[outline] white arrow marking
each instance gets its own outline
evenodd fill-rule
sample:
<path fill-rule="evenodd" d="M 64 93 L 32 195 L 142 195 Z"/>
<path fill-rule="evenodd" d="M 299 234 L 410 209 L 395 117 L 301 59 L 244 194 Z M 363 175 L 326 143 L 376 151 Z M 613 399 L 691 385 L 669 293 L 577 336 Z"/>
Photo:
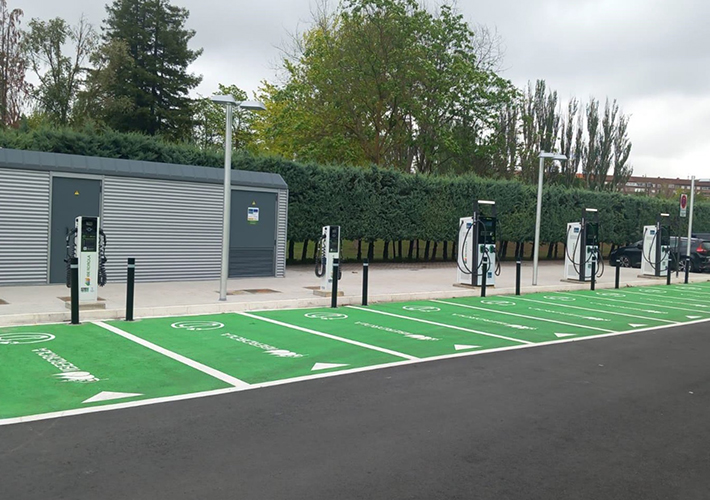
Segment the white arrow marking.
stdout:
<path fill-rule="evenodd" d="M 133 397 L 138 396 L 144 395 L 140 393 L 129 393 L 117 392 L 103 391 L 88 399 L 82 402 L 85 403 L 91 403 L 104 401 L 118 399 Z"/>
<path fill-rule="evenodd" d="M 702 317 L 700 316 L 693 316 L 687 315 L 689 316 L 685 316 L 689 319 L 698 319 Z"/>
<path fill-rule="evenodd" d="M 479 348 L 481 346 L 471 345 L 462 345 L 456 344 L 458 345 L 454 345 L 455 350 L 460 351 L 458 350 L 463 350 Z"/>
<path fill-rule="evenodd" d="M 632 328 L 643 327 L 648 325 L 642 324 L 637 324 L 629 323 L 629 327 L 630 325 Z"/>
<path fill-rule="evenodd" d="M 317 363 L 312 367 L 311 371 L 315 371 L 328 369 L 337 368 L 341 367 L 348 366 L 348 364 L 344 364 L 324 363 Z"/>
<path fill-rule="evenodd" d="M 574 336 L 576 336 L 576 334 L 560 333 L 555 333 L 555 337 L 556 336 L 559 338 Z"/>

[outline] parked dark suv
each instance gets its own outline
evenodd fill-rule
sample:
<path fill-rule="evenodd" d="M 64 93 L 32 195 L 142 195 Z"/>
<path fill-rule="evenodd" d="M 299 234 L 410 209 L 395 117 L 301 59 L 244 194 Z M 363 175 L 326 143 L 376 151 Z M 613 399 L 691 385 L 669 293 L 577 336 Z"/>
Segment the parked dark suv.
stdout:
<path fill-rule="evenodd" d="M 611 252 L 609 257 L 611 266 L 616 266 L 617 260 L 621 267 L 641 267 L 642 257 L 642 241 L 635 242 L 635 244 L 618 248 Z M 690 272 L 702 272 L 710 268 L 710 239 L 691 238 Z M 676 250 L 680 258 L 680 270 L 684 272 L 685 266 L 685 258 L 687 246 L 687 237 L 681 237 L 679 243 L 677 237 L 671 237 L 671 255 L 672 269 L 675 269 L 676 255 Z"/>

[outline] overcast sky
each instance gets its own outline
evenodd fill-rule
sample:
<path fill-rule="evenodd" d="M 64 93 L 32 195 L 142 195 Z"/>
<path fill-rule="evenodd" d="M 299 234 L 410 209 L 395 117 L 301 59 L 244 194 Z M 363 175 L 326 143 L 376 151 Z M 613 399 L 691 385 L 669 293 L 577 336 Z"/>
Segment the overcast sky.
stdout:
<path fill-rule="evenodd" d="M 564 104 L 572 95 L 587 103 L 589 97 L 617 99 L 624 113 L 630 115 L 629 133 L 633 146 L 630 161 L 636 175 L 710 178 L 710 29 L 706 26 L 710 15 L 710 1 L 700 0 L 458 0 L 458 9 L 471 25 L 482 24 L 498 31 L 506 48 L 502 74 L 520 88 L 537 79 L 545 79 Z M 197 90 L 202 96 L 212 94 L 218 83 L 235 84 L 252 94 L 263 80 L 275 81 L 281 50 L 290 34 L 308 28 L 313 0 L 172 0 L 173 4 L 190 9 L 189 27 L 196 30 L 191 46 L 204 48 L 203 55 L 193 64 L 192 71 L 203 76 L 203 82 Z M 8 7 L 24 9 L 24 23 L 35 17 L 45 19 L 61 17 L 74 25 L 82 13 L 98 28 L 105 17 L 104 0 L 8 0 Z"/>

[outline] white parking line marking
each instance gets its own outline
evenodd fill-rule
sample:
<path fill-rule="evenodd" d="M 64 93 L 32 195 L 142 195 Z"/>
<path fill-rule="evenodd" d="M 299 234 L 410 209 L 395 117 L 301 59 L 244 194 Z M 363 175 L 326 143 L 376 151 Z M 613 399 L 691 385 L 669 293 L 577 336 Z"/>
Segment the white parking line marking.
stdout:
<path fill-rule="evenodd" d="M 354 306 L 346 306 L 349 308 L 355 309 L 372 313 L 375 313 L 389 316 L 423 323 L 467 332 L 501 339 L 523 344 L 532 344 L 532 342 L 527 341 L 504 336 L 480 331 L 432 321 L 415 318 L 382 311 Z"/>
<path fill-rule="evenodd" d="M 614 330 L 607 329 L 596 327 L 581 325 L 555 320 L 542 318 L 533 316 L 529 316 L 516 313 L 500 311 L 500 310 L 489 309 L 462 304 L 449 302 L 441 300 L 433 300 L 433 302 L 441 303 L 461 307 L 492 312 L 496 314 L 504 314 L 523 318 L 536 321 L 540 321 L 559 324 L 574 327 L 606 332 L 607 333 L 614 332 Z"/>
<path fill-rule="evenodd" d="M 546 305 L 552 307 L 561 307 L 577 309 L 591 312 L 623 316 L 633 318 L 666 323 L 671 324 L 677 324 L 680 322 L 656 318 L 650 318 L 643 316 L 617 312 L 600 310 L 560 303 L 561 302 L 548 302 L 524 298 L 520 297 L 516 297 L 516 300 L 521 300 Z"/>
<path fill-rule="evenodd" d="M 243 388 L 250 387 L 248 383 L 198 362 L 157 345 L 118 328 L 97 320 L 94 324 L 149 349 L 211 376 L 231 385 L 238 388 Z"/>
<path fill-rule="evenodd" d="M 236 312 L 236 313 L 250 318 L 259 320 L 296 330 L 330 339 L 368 349 L 377 351 L 410 360 L 417 360 L 420 358 L 388 349 L 333 335 L 299 326 L 260 316 L 244 312 Z"/>
<path fill-rule="evenodd" d="M 616 298 L 608 298 L 601 296 L 594 296 L 586 295 L 585 297 L 594 299 L 599 300 L 603 300 L 634 305 L 645 306 L 651 306 L 655 308 L 679 310 L 681 311 L 698 312 L 696 309 L 692 309 L 669 306 L 653 303 L 652 304 L 639 302 L 629 301 L 623 300 Z M 561 295 L 569 296 L 570 294 L 560 292 Z"/>

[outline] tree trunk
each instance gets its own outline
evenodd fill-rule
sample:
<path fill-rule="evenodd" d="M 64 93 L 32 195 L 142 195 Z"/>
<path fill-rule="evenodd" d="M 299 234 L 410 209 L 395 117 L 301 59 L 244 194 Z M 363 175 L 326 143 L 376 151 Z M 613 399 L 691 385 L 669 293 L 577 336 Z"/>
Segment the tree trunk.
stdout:
<path fill-rule="evenodd" d="M 369 261 L 373 261 L 374 259 L 374 243 L 373 241 L 369 241 L 368 244 L 368 259 Z"/>
<path fill-rule="evenodd" d="M 498 260 L 502 262 L 506 259 L 507 252 L 508 246 L 508 240 L 500 242 L 499 260 L 498 258 Z"/>
<path fill-rule="evenodd" d="M 305 263 L 307 259 L 307 253 L 309 241 L 310 240 L 306 239 L 303 244 L 301 259 L 300 259 L 302 263 Z"/>
<path fill-rule="evenodd" d="M 442 257 L 444 261 L 448 261 L 448 241 L 444 241 L 443 244 L 443 257 Z"/>
<path fill-rule="evenodd" d="M 429 253 L 430 245 L 430 241 L 427 240 L 425 247 L 424 254 L 424 259 L 425 261 L 429 260 Z"/>
<path fill-rule="evenodd" d="M 435 241 L 433 245 L 431 259 L 433 261 L 437 260 L 436 259 L 437 252 L 438 246 L 438 242 Z"/>
<path fill-rule="evenodd" d="M 385 240 L 384 242 L 382 258 L 384 261 L 388 260 L 389 254 L 389 241 Z"/>
<path fill-rule="evenodd" d="M 555 244 L 554 249 L 554 259 L 556 260 L 558 257 L 558 244 Z"/>
<path fill-rule="evenodd" d="M 357 261 L 361 261 L 362 259 L 362 241 L 363 240 L 359 239 L 357 241 Z"/>
<path fill-rule="evenodd" d="M 398 243 L 398 252 L 399 260 L 401 261 L 403 260 L 402 256 L 403 250 L 403 244 L 402 240 L 399 240 Z"/>
<path fill-rule="evenodd" d="M 553 246 L 556 246 L 553 244 L 551 242 L 548 246 L 547 256 L 546 259 L 549 260 L 552 258 L 553 250 Z"/>
<path fill-rule="evenodd" d="M 453 241 L 452 243 L 452 247 L 451 254 L 452 261 L 457 261 L 458 255 L 458 243 L 457 241 Z"/>
<path fill-rule="evenodd" d="M 408 259 L 408 260 L 412 260 L 413 256 L 414 244 L 415 240 L 409 240 Z"/>
<path fill-rule="evenodd" d="M 416 260 L 419 261 L 420 257 L 420 241 L 418 238 L 416 241 Z"/>
<path fill-rule="evenodd" d="M 293 261 L 294 259 L 295 245 L 295 241 L 293 240 L 289 240 L 288 256 L 288 260 Z"/>

